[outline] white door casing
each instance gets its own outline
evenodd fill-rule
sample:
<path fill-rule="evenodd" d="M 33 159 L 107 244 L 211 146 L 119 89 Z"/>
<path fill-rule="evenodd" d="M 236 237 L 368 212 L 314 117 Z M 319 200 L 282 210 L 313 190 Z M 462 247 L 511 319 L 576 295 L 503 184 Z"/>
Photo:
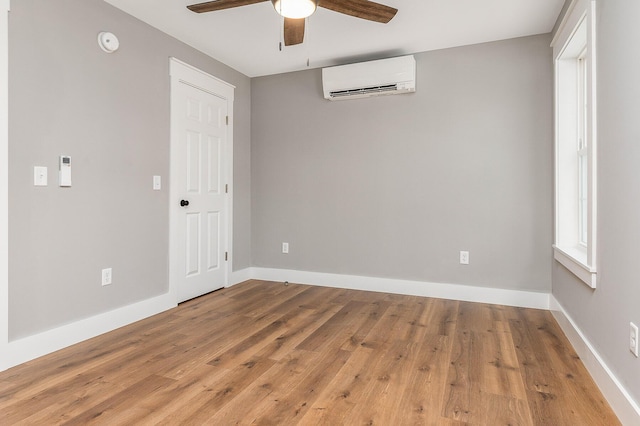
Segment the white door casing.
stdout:
<path fill-rule="evenodd" d="M 8 319 L 9 311 L 8 252 L 8 106 L 8 16 L 10 5 L 10 0 L 0 0 L 0 7 L 0 353 L 6 354 L 9 341 L 9 323 Z M 5 363 L 4 357 L 0 357 L 0 371 L 8 367 Z"/>
<path fill-rule="evenodd" d="M 231 228 L 232 128 L 230 117 L 233 104 L 233 87 L 211 76 L 172 58 L 171 63 L 171 144 L 170 157 L 170 288 L 179 302 L 204 294 L 227 285 L 230 268 Z"/>

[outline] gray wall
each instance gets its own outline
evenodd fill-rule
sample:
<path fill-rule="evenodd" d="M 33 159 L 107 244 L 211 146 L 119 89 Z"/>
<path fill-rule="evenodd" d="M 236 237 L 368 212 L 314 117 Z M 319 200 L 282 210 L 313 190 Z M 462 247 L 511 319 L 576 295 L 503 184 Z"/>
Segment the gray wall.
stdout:
<path fill-rule="evenodd" d="M 165 293 L 168 289 L 169 91 L 169 56 L 175 56 L 236 86 L 234 142 L 234 268 L 239 269 L 250 266 L 250 83 L 249 78 L 98 0 L 21 0 L 13 2 L 9 19 L 10 81 L 9 212 L 9 335 L 12 340 Z M 57 159 L 60 154 L 71 155 L 73 165 L 73 188 L 57 187 Z M 98 31 L 113 31 L 120 38 L 121 50 L 111 55 L 101 52 L 96 41 Z M 34 165 L 49 167 L 49 187 L 33 187 Z M 112 266 L 114 285 L 102 288 L 100 284 L 100 269 Z M 163 191 L 151 190 L 152 177 L 155 173 L 163 176 Z"/>
<path fill-rule="evenodd" d="M 597 227 L 598 243 L 597 258 L 598 282 L 595 291 L 589 288 L 559 264 L 555 264 L 553 270 L 553 294 L 566 310 L 636 401 L 640 402 L 640 359 L 634 357 L 628 349 L 629 329 L 630 320 L 640 327 L 640 288 L 637 269 L 640 237 L 640 195 L 639 187 L 640 141 L 640 54 L 638 49 L 629 49 L 634 40 L 640 40 L 640 26 L 636 23 L 640 12 L 640 3 L 623 0 L 597 1 L 597 25 L 598 167 L 598 222 Z"/>
<path fill-rule="evenodd" d="M 313 70 L 252 79 L 252 253 L 254 266 L 450 283 L 545 292 L 551 290 L 552 192 L 552 67 L 549 35 L 544 35 L 417 54 L 417 93 L 332 103 L 322 98 L 321 71 Z M 470 250 L 470 266 L 459 265 L 459 250 Z M 290 255 L 280 254 L 283 241 L 290 242 Z"/>

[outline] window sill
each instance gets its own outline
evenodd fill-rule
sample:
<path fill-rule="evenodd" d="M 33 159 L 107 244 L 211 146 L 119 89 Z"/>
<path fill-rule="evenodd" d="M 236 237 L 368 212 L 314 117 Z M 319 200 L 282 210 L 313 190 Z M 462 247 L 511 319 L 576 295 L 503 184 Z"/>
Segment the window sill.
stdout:
<path fill-rule="evenodd" d="M 591 288 L 596 288 L 596 278 L 597 276 L 596 269 L 587 264 L 587 253 L 576 248 L 568 247 L 559 247 L 554 244 L 554 258 Z"/>

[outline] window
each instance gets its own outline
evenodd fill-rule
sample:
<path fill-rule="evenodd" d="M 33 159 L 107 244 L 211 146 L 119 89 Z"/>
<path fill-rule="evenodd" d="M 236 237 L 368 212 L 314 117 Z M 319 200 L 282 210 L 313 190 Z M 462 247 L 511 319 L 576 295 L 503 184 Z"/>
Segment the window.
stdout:
<path fill-rule="evenodd" d="M 560 26 L 552 43 L 554 58 L 555 80 L 555 187 L 555 234 L 554 257 L 589 286 L 595 288 L 596 282 L 596 160 L 595 47 L 594 20 L 595 0 L 574 0 Z"/>

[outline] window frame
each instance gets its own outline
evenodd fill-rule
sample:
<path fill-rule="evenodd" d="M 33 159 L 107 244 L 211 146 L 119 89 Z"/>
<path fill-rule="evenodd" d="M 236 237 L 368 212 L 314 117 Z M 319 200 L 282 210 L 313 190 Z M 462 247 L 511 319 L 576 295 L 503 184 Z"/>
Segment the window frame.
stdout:
<path fill-rule="evenodd" d="M 596 124 L 596 95 L 595 0 L 573 0 L 556 33 L 551 45 L 553 50 L 555 85 L 554 101 L 555 111 L 555 215 L 554 258 L 578 277 L 590 287 L 595 288 L 597 279 L 596 260 L 597 189 L 596 144 L 597 129 Z M 585 67 L 581 74 L 580 66 Z"/>
<path fill-rule="evenodd" d="M 588 208 L 588 168 L 589 154 L 588 149 L 589 141 L 587 128 L 590 121 L 588 118 L 587 83 L 587 72 L 588 64 L 586 56 L 586 46 L 577 58 L 578 101 L 577 110 L 577 154 L 578 206 L 578 245 L 587 250 L 589 238 L 588 225 L 588 219 L 589 215 Z"/>

